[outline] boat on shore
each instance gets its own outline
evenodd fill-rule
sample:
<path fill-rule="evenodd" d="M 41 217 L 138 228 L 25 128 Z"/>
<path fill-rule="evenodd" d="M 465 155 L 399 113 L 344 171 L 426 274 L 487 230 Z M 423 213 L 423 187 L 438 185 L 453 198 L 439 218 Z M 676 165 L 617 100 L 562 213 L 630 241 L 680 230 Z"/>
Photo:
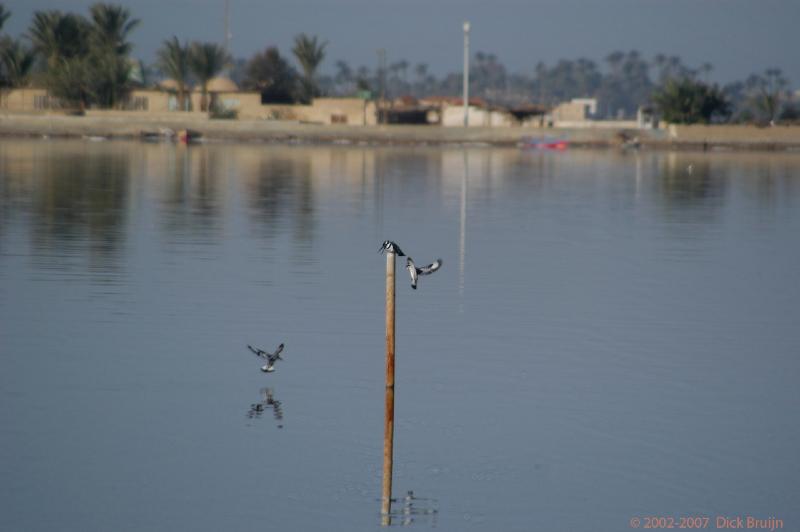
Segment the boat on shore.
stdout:
<path fill-rule="evenodd" d="M 189 129 L 182 129 L 177 132 L 177 141 L 186 144 L 199 141 L 202 137 L 202 133 L 198 131 Z"/>
<path fill-rule="evenodd" d="M 168 141 L 175 141 L 186 144 L 202 140 L 202 132 L 190 129 L 183 129 L 176 131 L 170 128 L 164 127 L 160 127 L 156 130 L 144 130 L 140 131 L 139 136 L 142 140 L 151 142 Z"/>
<path fill-rule="evenodd" d="M 159 127 L 158 129 L 152 130 L 144 130 L 140 131 L 140 138 L 145 141 L 156 142 L 164 140 L 175 140 L 176 136 L 176 132 L 173 129 L 165 127 Z"/>
<path fill-rule="evenodd" d="M 559 151 L 567 149 L 569 145 L 569 141 L 563 138 L 560 138 L 547 136 L 538 138 L 532 137 L 522 137 L 521 146 L 524 149 L 557 150 Z"/>

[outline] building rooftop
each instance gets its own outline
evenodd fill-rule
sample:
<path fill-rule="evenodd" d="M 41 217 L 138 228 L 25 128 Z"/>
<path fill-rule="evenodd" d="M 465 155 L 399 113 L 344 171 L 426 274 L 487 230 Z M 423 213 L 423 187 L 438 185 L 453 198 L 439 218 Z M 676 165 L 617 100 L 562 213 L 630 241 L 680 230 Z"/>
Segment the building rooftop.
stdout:
<path fill-rule="evenodd" d="M 213 78 L 208 82 L 207 89 L 210 92 L 236 92 L 240 90 L 236 83 L 229 78 L 222 76 Z"/>

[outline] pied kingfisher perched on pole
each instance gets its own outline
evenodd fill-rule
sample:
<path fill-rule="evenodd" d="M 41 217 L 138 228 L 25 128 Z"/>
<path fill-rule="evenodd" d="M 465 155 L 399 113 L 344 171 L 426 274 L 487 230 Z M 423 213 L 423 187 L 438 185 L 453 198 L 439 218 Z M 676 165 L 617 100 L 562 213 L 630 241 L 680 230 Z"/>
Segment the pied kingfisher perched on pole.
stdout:
<path fill-rule="evenodd" d="M 379 249 L 379 253 L 384 254 L 388 252 L 392 252 L 397 254 L 399 256 L 406 256 L 405 254 L 399 247 L 395 242 L 389 240 L 385 240 Z"/>

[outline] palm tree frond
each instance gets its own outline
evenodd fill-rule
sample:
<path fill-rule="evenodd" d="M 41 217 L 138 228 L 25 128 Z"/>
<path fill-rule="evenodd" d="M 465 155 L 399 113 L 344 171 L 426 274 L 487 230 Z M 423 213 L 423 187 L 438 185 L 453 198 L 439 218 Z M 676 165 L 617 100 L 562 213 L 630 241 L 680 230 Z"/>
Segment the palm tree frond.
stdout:
<path fill-rule="evenodd" d="M 320 42 L 316 36 L 310 37 L 303 32 L 295 37 L 295 44 L 292 51 L 301 67 L 304 75 L 301 84 L 303 91 L 303 99 L 309 101 L 319 93 L 317 83 L 315 78 L 317 69 L 325 57 L 325 48 L 328 42 Z"/>
<path fill-rule="evenodd" d="M 0 62 L 3 68 L 3 83 L 11 87 L 18 87 L 23 86 L 27 83 L 35 61 L 35 53 L 29 48 L 23 45 L 20 41 L 4 38 L 2 43 L 0 43 Z"/>

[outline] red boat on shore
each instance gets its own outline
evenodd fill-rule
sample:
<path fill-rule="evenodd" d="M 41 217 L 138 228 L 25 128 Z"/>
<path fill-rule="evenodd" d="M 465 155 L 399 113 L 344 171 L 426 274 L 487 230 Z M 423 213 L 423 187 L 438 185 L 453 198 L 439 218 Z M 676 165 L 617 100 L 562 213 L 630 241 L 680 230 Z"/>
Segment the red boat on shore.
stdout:
<path fill-rule="evenodd" d="M 558 151 L 566 150 L 569 144 L 569 140 L 550 137 L 539 138 L 527 137 L 523 137 L 521 147 L 527 149 L 560 150 Z"/>

